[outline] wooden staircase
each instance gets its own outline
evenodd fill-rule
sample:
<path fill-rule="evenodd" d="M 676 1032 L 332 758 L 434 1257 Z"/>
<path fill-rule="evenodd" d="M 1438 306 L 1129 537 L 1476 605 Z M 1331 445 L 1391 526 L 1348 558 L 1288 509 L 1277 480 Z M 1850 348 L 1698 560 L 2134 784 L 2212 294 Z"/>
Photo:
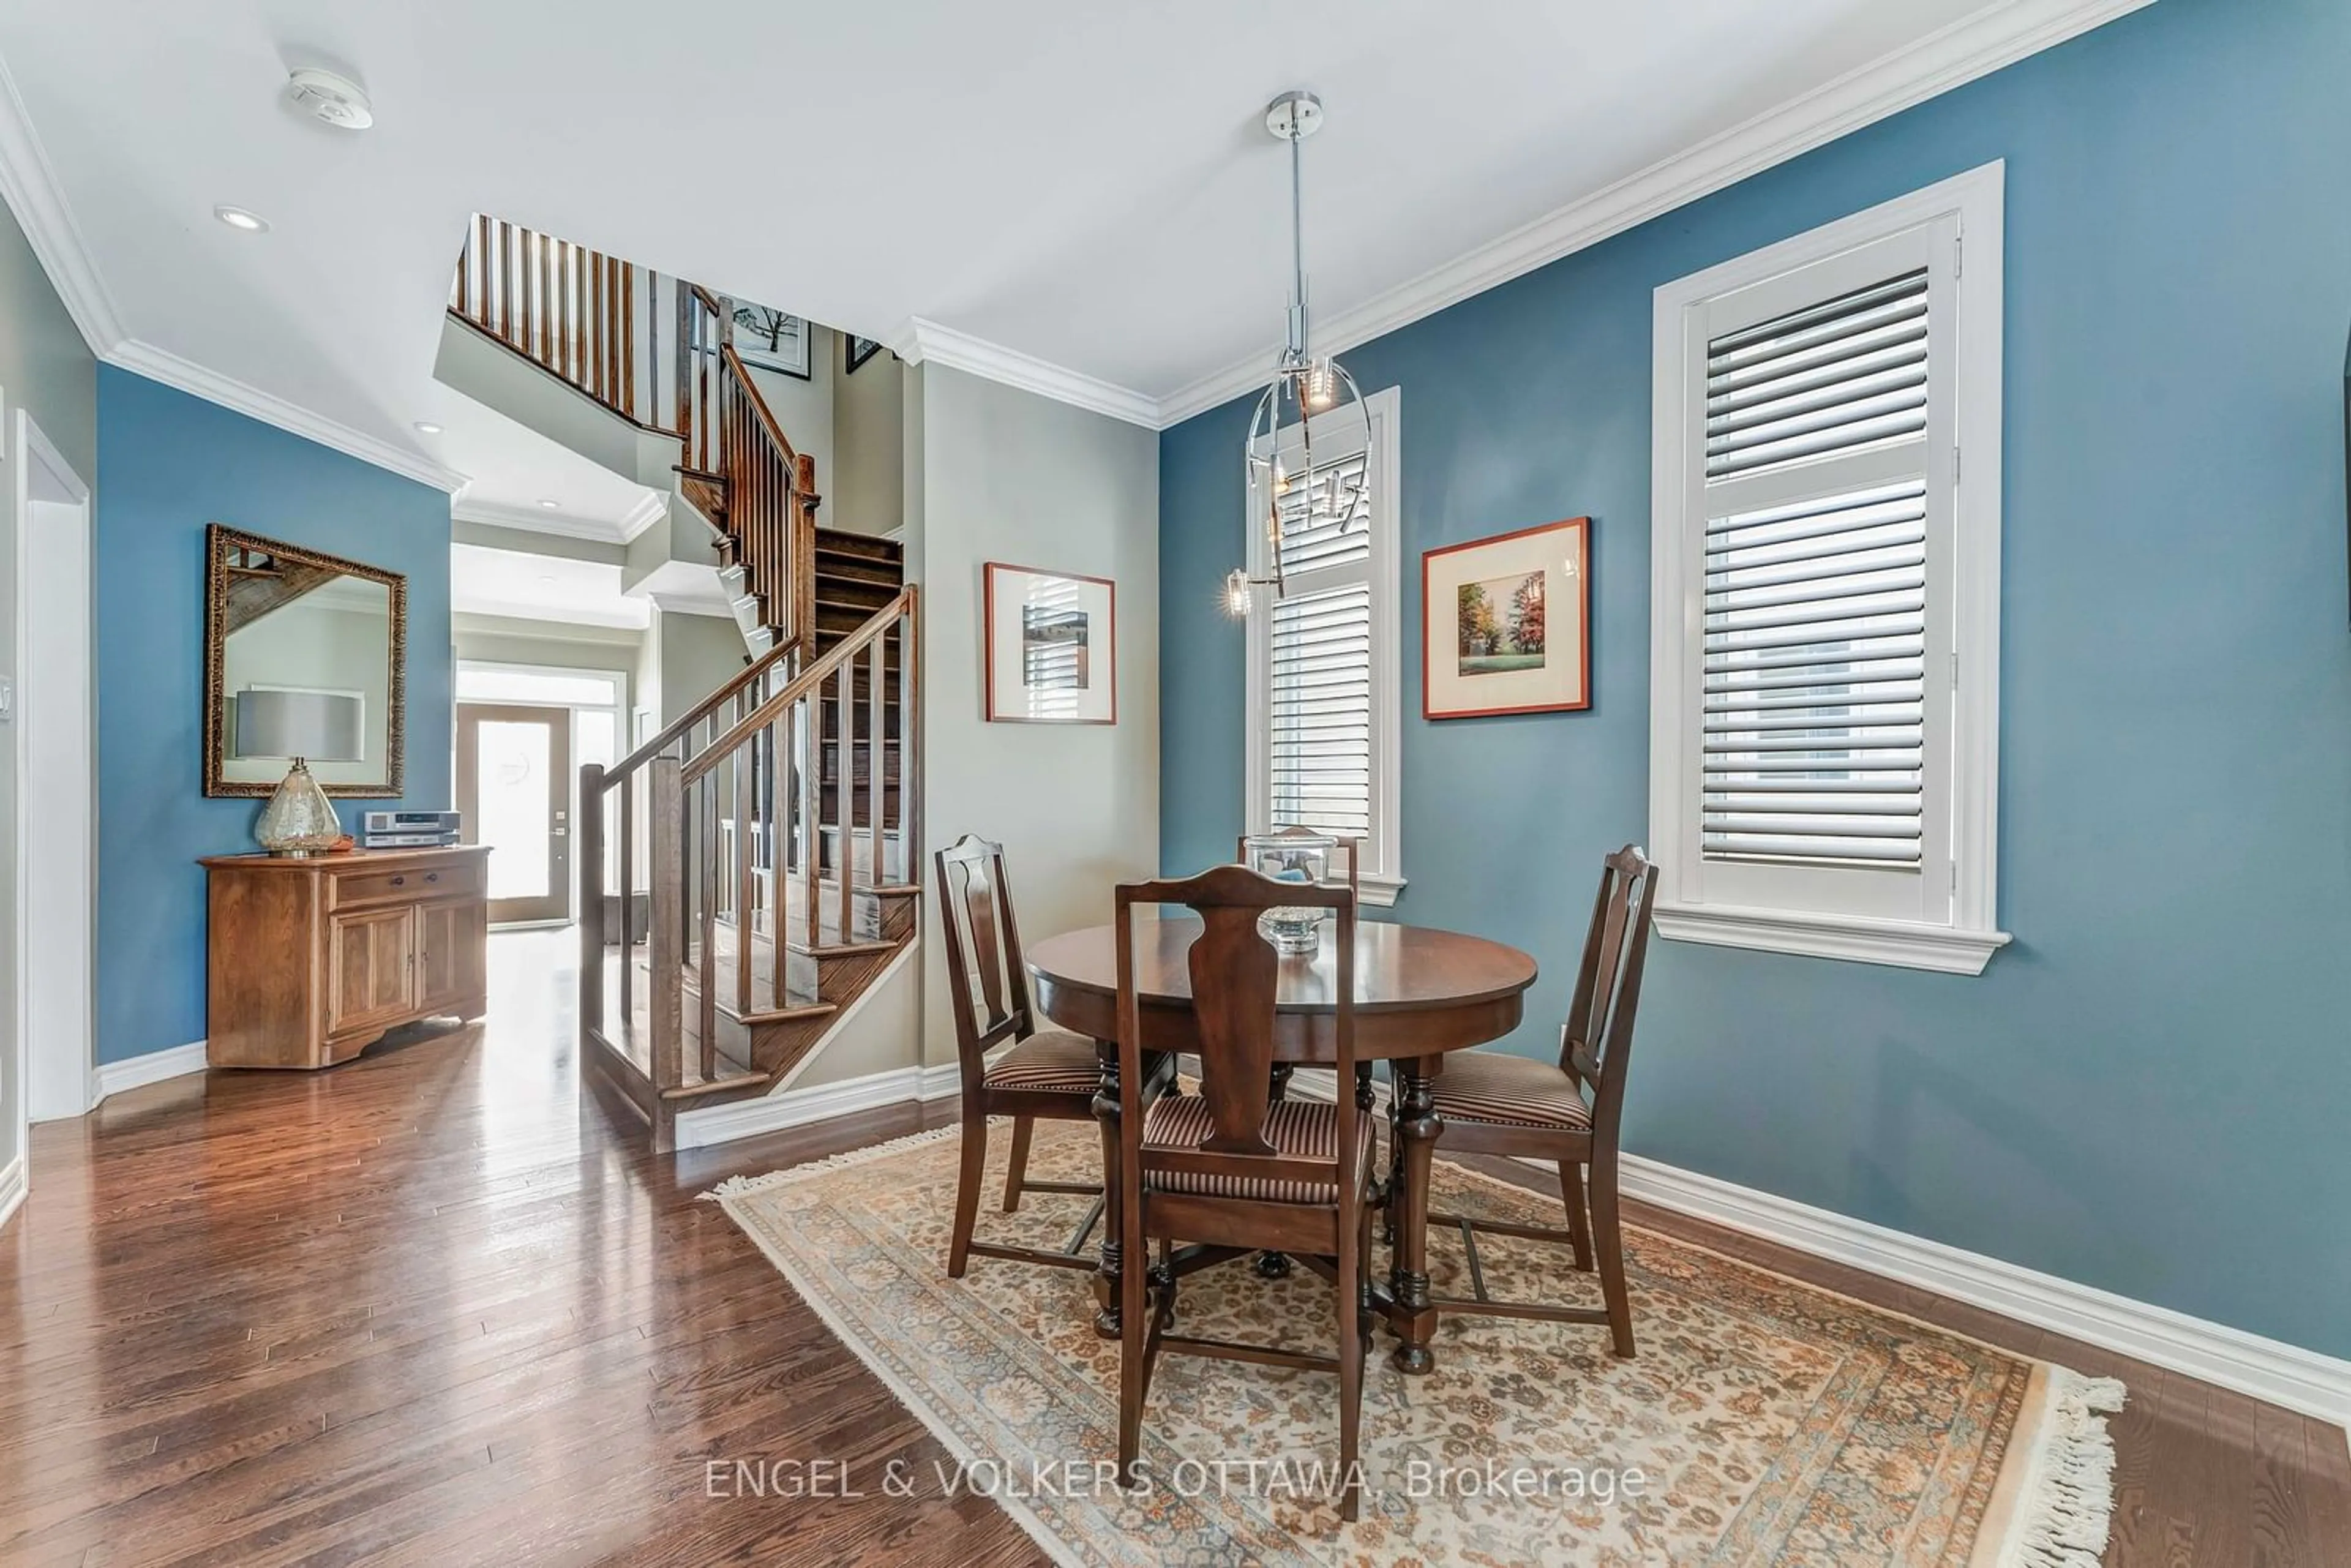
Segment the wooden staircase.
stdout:
<path fill-rule="evenodd" d="M 582 768 L 575 850 L 582 962 L 579 1004 L 583 1075 L 645 1121 L 656 1149 L 674 1148 L 679 1114 L 770 1092 L 831 1035 L 849 1006 L 878 981 L 919 931 L 919 612 L 897 542 L 817 526 L 814 462 L 795 452 L 733 349 L 730 303 L 703 288 L 508 225 L 477 218 L 452 290 L 451 314 L 624 420 L 678 439 L 677 492 L 711 524 L 716 562 L 757 606 L 749 666 L 684 716 L 614 766 Z"/>

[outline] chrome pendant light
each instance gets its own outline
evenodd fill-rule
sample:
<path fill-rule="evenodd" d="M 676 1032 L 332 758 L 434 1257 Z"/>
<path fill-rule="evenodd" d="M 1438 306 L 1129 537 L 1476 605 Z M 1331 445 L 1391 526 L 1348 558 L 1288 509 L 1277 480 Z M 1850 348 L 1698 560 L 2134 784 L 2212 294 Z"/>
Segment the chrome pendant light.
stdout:
<path fill-rule="evenodd" d="M 1290 147 L 1292 196 L 1293 281 L 1284 349 L 1251 418 L 1244 453 L 1248 487 L 1266 544 L 1262 575 L 1238 568 L 1226 579 L 1225 610 L 1238 620 L 1254 608 L 1259 588 L 1279 601 L 1286 590 L 1281 548 L 1286 513 L 1295 527 L 1367 527 L 1369 464 L 1358 464 L 1352 472 L 1328 465 L 1317 467 L 1313 439 L 1319 424 L 1328 440 L 1331 420 L 1363 421 L 1363 442 L 1346 446 L 1350 453 L 1369 451 L 1370 413 L 1352 375 L 1332 357 L 1315 355 L 1311 345 L 1307 280 L 1303 259 L 1301 145 L 1324 121 L 1320 99 L 1295 89 L 1274 98 L 1264 113 L 1267 131 Z M 1294 439 L 1294 452 L 1284 457 L 1285 439 Z"/>

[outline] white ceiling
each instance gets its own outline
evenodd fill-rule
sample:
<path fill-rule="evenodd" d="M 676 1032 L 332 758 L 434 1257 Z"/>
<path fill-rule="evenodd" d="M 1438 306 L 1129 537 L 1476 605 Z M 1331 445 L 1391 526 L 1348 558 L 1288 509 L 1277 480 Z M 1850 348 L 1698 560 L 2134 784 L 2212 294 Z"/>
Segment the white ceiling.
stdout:
<path fill-rule="evenodd" d="M 650 624 L 652 606 L 647 599 L 622 592 L 621 566 L 461 543 L 452 545 L 452 609 L 455 612 L 642 630 Z"/>
<path fill-rule="evenodd" d="M 1287 156 L 1259 123 L 1265 99 L 1291 85 L 1319 91 L 1331 119 L 1306 151 L 1308 250 L 1319 318 L 1357 338 L 2142 3 L 2137 0 L 1196 0 L 1179 5 L 1103 0 L 789 4 L 365 0 L 0 0 L 0 49 L 45 159 L 0 124 L 0 174 L 52 268 L 67 273 L 68 293 L 133 367 L 232 380 L 415 464 L 473 476 L 469 498 L 523 507 L 551 492 L 585 517 L 628 510 L 579 460 L 461 401 L 431 379 L 443 303 L 468 213 L 482 210 L 920 351 L 919 321 L 973 357 L 1091 379 L 1146 423 L 1201 404 L 1280 336 L 1287 267 Z M 281 101 L 287 68 L 322 63 L 365 82 L 378 123 L 359 135 L 302 120 Z M 275 226 L 247 236 L 212 220 L 216 202 L 252 208 Z"/>

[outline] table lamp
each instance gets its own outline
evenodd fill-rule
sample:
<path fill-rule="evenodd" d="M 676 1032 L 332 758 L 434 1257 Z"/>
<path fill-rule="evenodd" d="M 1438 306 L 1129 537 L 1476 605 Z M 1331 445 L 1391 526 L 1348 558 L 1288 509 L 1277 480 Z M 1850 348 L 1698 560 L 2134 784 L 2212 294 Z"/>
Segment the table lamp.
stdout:
<path fill-rule="evenodd" d="M 359 696 L 324 692 L 248 687 L 236 695 L 234 753 L 237 758 L 288 758 L 292 765 L 256 822 L 256 836 L 266 852 L 282 856 L 309 856 L 329 850 L 343 835 L 332 803 L 308 769 L 307 760 L 353 761 L 363 760 L 362 703 Z"/>

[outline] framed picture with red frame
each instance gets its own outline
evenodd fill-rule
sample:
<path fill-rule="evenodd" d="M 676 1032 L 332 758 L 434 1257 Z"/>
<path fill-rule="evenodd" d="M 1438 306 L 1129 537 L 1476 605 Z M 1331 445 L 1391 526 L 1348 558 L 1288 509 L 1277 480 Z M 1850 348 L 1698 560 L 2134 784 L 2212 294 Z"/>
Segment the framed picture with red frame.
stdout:
<path fill-rule="evenodd" d="M 1590 708 L 1590 517 L 1573 518 L 1424 552 L 1424 716 L 1432 720 Z"/>

